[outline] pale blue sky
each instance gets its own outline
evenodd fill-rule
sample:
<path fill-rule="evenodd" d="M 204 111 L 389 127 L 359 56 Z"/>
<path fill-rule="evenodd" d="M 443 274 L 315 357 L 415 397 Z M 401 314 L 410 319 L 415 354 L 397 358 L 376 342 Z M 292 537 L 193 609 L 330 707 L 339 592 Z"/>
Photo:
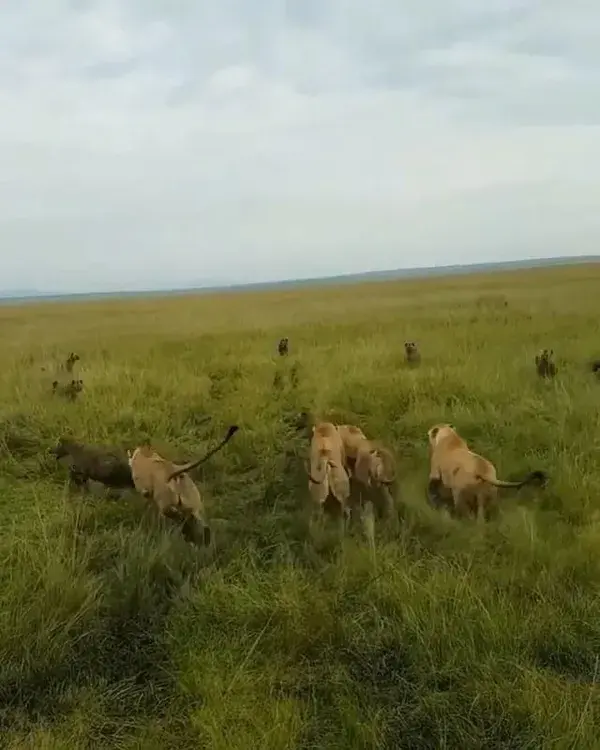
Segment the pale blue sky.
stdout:
<path fill-rule="evenodd" d="M 597 253 L 600 242 L 600 11 L 591 0 L 176 0 L 2 0 L 0 18 L 0 287 L 66 291 L 159 287 L 219 281 L 253 281 L 440 264 Z"/>

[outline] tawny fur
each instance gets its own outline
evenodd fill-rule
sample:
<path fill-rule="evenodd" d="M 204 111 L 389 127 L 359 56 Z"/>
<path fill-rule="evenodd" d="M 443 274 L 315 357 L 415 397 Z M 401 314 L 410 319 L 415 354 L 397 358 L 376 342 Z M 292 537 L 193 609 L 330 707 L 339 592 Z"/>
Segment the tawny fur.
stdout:
<path fill-rule="evenodd" d="M 391 453 L 377 442 L 370 440 L 358 426 L 344 424 L 336 426 L 343 443 L 346 467 L 350 476 L 368 493 L 372 490 L 380 494 L 384 502 L 383 512 L 388 516 L 393 510 L 394 502 L 390 487 L 394 482 L 396 477 L 394 459 Z"/>
<path fill-rule="evenodd" d="M 313 425 L 310 449 L 309 489 L 315 508 L 322 509 L 329 496 L 333 496 L 338 502 L 345 515 L 349 512 L 348 503 L 350 492 L 350 484 L 348 475 L 345 468 L 345 457 L 341 437 L 334 424 L 327 422 L 321 422 Z"/>
<path fill-rule="evenodd" d="M 144 496 L 152 500 L 161 514 L 168 517 L 181 517 L 185 523 L 184 529 L 189 530 L 194 541 L 198 540 L 197 532 L 201 530 L 204 543 L 209 545 L 211 536 L 209 527 L 206 522 L 204 505 L 199 490 L 187 472 L 204 462 L 224 446 L 238 429 L 235 425 L 230 428 L 224 440 L 200 459 L 181 465 L 176 464 L 162 457 L 148 445 L 139 446 L 129 453 L 129 463 L 134 484 L 137 491 Z"/>
<path fill-rule="evenodd" d="M 543 471 L 533 471 L 520 481 L 506 481 L 498 479 L 494 465 L 488 460 L 470 450 L 467 444 L 450 424 L 442 423 L 431 427 L 428 431 L 431 464 L 430 469 L 428 492 L 431 501 L 436 504 L 440 500 L 440 496 L 451 495 L 453 506 L 458 514 L 463 515 L 475 509 L 479 520 L 483 520 L 497 499 L 497 488 L 519 488 L 527 484 L 538 483 L 545 484 L 546 477 Z"/>

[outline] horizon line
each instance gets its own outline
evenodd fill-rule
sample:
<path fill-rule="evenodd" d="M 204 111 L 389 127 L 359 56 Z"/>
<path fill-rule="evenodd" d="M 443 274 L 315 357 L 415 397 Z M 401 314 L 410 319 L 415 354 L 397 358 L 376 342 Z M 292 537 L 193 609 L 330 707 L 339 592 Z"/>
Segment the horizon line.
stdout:
<path fill-rule="evenodd" d="M 47 300 L 84 297 L 89 298 L 104 297 L 155 296 L 233 291 L 275 287 L 291 287 L 332 283 L 349 283 L 362 280 L 387 280 L 436 276 L 470 274 L 485 270 L 511 268 L 532 269 L 538 267 L 583 264 L 589 262 L 600 262 L 600 255 L 581 255 L 579 256 L 560 256 L 514 260 L 428 266 L 390 269 L 374 271 L 354 272 L 335 275 L 303 277 L 291 277 L 280 280 L 271 280 L 187 286 L 176 286 L 139 289 L 109 289 L 98 291 L 51 291 L 45 292 L 34 290 L 0 290 L 0 304 L 9 302 Z"/>

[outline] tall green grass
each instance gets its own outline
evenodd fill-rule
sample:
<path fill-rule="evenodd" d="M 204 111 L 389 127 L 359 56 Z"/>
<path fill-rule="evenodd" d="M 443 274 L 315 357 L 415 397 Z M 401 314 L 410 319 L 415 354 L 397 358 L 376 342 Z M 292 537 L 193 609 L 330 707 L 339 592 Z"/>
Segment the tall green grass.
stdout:
<path fill-rule="evenodd" d="M 600 381 L 586 368 L 589 358 L 600 355 L 599 267 L 594 265 L 483 276 L 272 292 L 0 308 L 0 519 L 0 745 L 9 748 L 205 748 L 213 750 L 371 749 L 600 748 Z M 389 444 L 398 459 L 400 531 L 397 535 L 377 524 L 375 561 L 359 532 L 341 542 L 330 528 L 308 536 L 305 521 L 304 438 L 294 430 L 294 419 L 305 408 L 323 417 L 352 422 Z M 87 496 L 67 492 L 65 471 L 47 452 L 60 434 L 70 433 L 85 441 L 130 446 L 148 436 L 167 457 L 188 459 L 202 451 L 235 421 L 241 432 L 196 475 L 217 537 L 214 555 L 187 544 L 176 529 L 144 513 L 144 502 L 133 493 L 116 500 L 98 491 Z M 428 426 L 451 420 L 476 450 L 492 458 L 502 477 L 512 478 L 532 468 L 547 469 L 552 480 L 546 490 L 503 491 L 499 516 L 484 528 L 438 514 L 425 503 Z M 51 396 L 48 365 L 77 350 L 85 393 L 73 404 Z M 560 374 L 552 383 L 537 380 L 532 357 L 542 345 L 556 349 Z M 424 363 L 415 371 L 403 365 L 403 340 L 419 341 Z M 275 356 L 280 336 L 290 336 L 290 357 Z"/>

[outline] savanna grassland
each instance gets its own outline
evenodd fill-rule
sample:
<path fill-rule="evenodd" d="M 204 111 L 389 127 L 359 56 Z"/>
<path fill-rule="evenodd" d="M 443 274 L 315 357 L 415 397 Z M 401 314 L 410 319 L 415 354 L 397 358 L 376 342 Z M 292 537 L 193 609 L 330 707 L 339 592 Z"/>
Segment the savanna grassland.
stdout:
<path fill-rule="evenodd" d="M 600 356 L 600 264 L 489 275 L 265 292 L 0 307 L 0 745 L 11 750 L 102 748 L 252 750 L 453 748 L 463 750 L 600 748 L 600 380 L 589 371 L 589 359 Z M 293 428 L 296 415 L 306 408 L 322 417 L 359 424 L 370 436 L 383 438 L 398 458 L 398 534 L 376 525 L 376 558 L 357 530 L 341 542 L 329 528 L 308 536 L 305 520 L 307 439 Z M 175 528 L 145 513 L 141 497 L 67 492 L 65 469 L 47 452 L 64 432 L 89 442 L 129 447 L 146 437 L 167 457 L 187 459 L 203 452 L 234 421 L 242 428 L 229 445 L 195 473 L 217 536 L 214 554 L 187 544 Z M 551 475 L 546 489 L 501 490 L 501 513 L 482 529 L 473 521 L 452 519 L 426 505 L 427 427 L 450 420 L 476 450 L 493 459 L 502 478 L 514 478 L 534 467 Z M 73 350 L 79 353 L 84 392 L 73 404 L 51 394 L 49 367 Z M 537 380 L 532 359 L 541 346 L 555 348 L 559 372 L 554 382 Z M 409 370 L 403 362 L 405 339 L 421 343 L 422 367 Z M 290 357 L 276 357 L 277 340 L 289 335 Z"/>

